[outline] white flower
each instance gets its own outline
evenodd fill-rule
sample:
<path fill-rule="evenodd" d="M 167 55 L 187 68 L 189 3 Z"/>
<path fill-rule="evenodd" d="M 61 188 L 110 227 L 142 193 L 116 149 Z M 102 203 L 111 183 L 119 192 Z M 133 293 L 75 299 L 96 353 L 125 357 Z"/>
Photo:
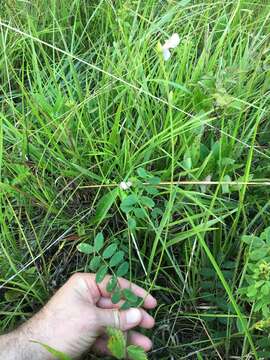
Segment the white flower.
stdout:
<path fill-rule="evenodd" d="M 129 181 L 126 182 L 122 181 L 119 185 L 119 187 L 123 190 L 128 190 L 132 185 L 133 184 Z"/>
<path fill-rule="evenodd" d="M 180 41 L 179 35 L 176 33 L 174 33 L 169 39 L 165 41 L 164 45 L 162 45 L 161 49 L 162 49 L 164 60 L 167 61 L 170 57 L 171 56 L 170 49 L 175 48 L 179 45 Z"/>

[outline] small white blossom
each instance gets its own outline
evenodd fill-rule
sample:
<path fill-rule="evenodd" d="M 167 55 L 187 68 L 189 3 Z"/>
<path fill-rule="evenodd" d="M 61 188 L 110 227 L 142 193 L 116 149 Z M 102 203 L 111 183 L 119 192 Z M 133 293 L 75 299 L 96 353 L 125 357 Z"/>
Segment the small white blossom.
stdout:
<path fill-rule="evenodd" d="M 180 41 L 179 35 L 176 33 L 174 33 L 170 38 L 165 41 L 164 45 L 162 45 L 161 50 L 162 48 L 163 56 L 164 60 L 167 61 L 170 57 L 171 56 L 170 49 L 175 48 L 179 45 Z"/>
<path fill-rule="evenodd" d="M 119 187 L 123 190 L 128 190 L 132 185 L 133 184 L 129 181 L 126 182 L 122 181 L 119 185 Z"/>

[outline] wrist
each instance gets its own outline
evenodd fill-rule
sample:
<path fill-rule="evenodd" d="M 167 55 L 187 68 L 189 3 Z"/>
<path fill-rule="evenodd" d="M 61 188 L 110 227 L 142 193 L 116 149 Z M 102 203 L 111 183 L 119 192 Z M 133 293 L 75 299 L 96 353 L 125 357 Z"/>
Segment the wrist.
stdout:
<path fill-rule="evenodd" d="M 40 345 L 31 341 L 38 340 L 32 330 L 31 325 L 31 320 L 24 324 L 24 325 L 13 331 L 4 335 L 0 336 L 0 358 L 7 360 L 28 360 L 32 359 L 39 360 L 51 360 L 54 358 Z"/>

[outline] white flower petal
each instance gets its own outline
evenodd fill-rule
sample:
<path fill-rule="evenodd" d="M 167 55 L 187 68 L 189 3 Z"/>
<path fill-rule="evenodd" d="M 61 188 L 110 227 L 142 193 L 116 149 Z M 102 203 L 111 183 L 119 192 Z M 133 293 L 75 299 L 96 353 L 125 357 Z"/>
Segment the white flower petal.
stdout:
<path fill-rule="evenodd" d="M 130 181 L 126 182 L 122 181 L 119 185 L 119 187 L 123 190 L 128 190 L 132 185 L 132 183 Z"/>
<path fill-rule="evenodd" d="M 178 34 L 176 33 L 174 33 L 171 37 L 170 42 L 171 40 L 171 48 L 175 48 L 179 45 L 180 41 L 180 38 Z"/>
<path fill-rule="evenodd" d="M 167 40 L 166 40 L 163 46 L 163 50 L 166 49 L 175 48 L 179 45 L 180 41 L 179 35 L 176 33 L 175 33 Z"/>
<path fill-rule="evenodd" d="M 163 49 L 163 57 L 166 62 L 169 58 L 170 58 L 171 54 L 169 50 L 167 49 Z"/>

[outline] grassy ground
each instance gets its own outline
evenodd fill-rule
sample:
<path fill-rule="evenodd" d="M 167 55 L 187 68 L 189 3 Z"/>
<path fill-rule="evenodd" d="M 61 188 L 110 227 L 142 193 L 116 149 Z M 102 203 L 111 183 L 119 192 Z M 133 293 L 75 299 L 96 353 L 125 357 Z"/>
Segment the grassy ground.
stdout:
<path fill-rule="evenodd" d="M 270 177 L 269 156 L 270 53 L 269 32 L 270 5 L 268 1 L 216 1 L 70 0 L 26 1 L 2 0 L 0 10 L 0 117 L 1 121 L 0 166 L 1 193 L 0 276 L 0 323 L 3 331 L 10 329 L 36 311 L 73 272 L 86 270 L 87 258 L 75 250 L 79 242 L 92 240 L 96 232 L 103 231 L 109 241 L 117 237 L 123 249 L 130 255 L 132 280 L 152 291 L 160 303 L 155 315 L 158 322 L 151 335 L 155 344 L 150 359 L 247 359 L 270 358 L 266 331 L 254 330 L 254 323 L 268 317 L 255 310 L 256 300 L 251 301 L 239 294 L 238 289 L 244 286 L 248 267 L 250 246 L 243 241 L 243 235 L 260 235 L 269 224 L 269 186 L 257 184 Z M 166 183 L 159 186 L 159 194 L 151 195 L 156 204 L 154 213 L 147 209 L 147 219 L 138 220 L 133 238 L 125 214 L 121 211 L 118 190 L 112 185 L 136 175 L 138 167 L 143 167 Z M 180 35 L 180 44 L 166 63 L 156 50 L 158 41 L 163 43 L 175 31 Z M 220 182 L 241 181 L 243 185 L 214 184 L 172 184 L 178 181 L 200 182 L 211 176 L 212 181 Z M 104 204 L 104 194 L 111 194 L 112 204 Z M 255 180 L 255 185 L 246 184 Z M 267 261 L 267 247 L 264 254 Z"/>

